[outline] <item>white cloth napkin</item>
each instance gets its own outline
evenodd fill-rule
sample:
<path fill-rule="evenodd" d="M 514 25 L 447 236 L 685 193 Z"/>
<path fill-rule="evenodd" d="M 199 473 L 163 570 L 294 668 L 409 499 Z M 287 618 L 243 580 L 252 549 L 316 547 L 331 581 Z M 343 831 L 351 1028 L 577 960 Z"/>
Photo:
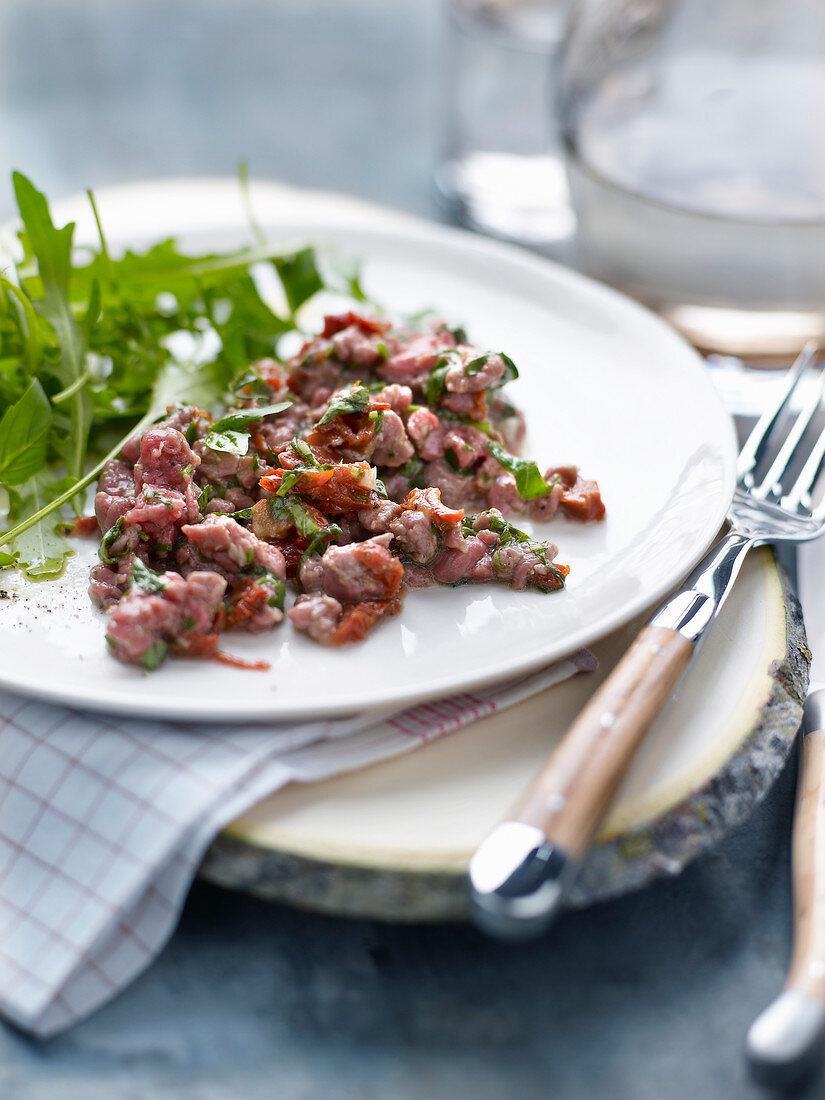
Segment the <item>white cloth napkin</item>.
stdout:
<path fill-rule="evenodd" d="M 90 714 L 0 693 L 0 1014 L 39 1037 L 50 1037 L 86 1016 L 126 986 L 157 955 L 172 932 L 201 858 L 216 833 L 256 802 L 290 782 L 318 780 L 403 753 L 522 700 L 577 673 L 595 668 L 593 656 L 587 651 L 506 684 L 418 706 L 399 713 L 367 714 L 344 720 L 248 727 L 164 724 Z"/>

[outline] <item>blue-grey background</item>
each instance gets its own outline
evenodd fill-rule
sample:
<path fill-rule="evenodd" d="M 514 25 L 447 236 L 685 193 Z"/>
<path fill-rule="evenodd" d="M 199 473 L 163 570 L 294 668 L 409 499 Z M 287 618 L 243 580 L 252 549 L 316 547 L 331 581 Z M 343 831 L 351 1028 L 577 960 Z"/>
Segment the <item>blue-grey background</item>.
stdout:
<path fill-rule="evenodd" d="M 790 948 L 788 837 L 793 778 L 792 765 L 751 820 L 675 881 L 662 881 L 643 893 L 565 917 L 546 941 L 516 948 L 489 942 L 470 929 L 387 926 L 301 914 L 196 883 L 176 935 L 156 965 L 115 1002 L 69 1034 L 43 1045 L 0 1027 L 0 1098 L 6 1100 L 222 1100 L 226 1098 L 438 1100 L 451 1097 L 575 1100 L 744 1100 L 761 1095 L 746 1079 L 740 1052 L 747 1024 L 781 986 Z M 7 173 L 19 167 L 52 196 L 125 180 L 184 174 L 231 174 L 242 157 L 255 175 L 340 190 L 426 215 L 439 216 L 429 179 L 438 148 L 440 87 L 446 59 L 439 48 L 439 9 L 433 0 L 5 0 L 0 5 L 0 219 L 13 212 Z"/>

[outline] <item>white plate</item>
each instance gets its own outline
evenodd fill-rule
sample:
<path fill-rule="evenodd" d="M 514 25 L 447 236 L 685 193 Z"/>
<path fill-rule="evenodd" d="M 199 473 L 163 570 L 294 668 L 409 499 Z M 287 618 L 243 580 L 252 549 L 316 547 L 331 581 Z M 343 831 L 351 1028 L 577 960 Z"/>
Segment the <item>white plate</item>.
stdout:
<path fill-rule="evenodd" d="M 243 671 L 210 662 L 170 660 L 154 674 L 121 665 L 108 655 L 102 616 L 88 603 L 86 576 L 95 548 L 82 539 L 63 579 L 32 584 L 7 571 L 0 580 L 10 599 L 0 599 L 0 684 L 17 691 L 90 708 L 142 715 L 212 720 L 267 719 L 342 714 L 448 694 L 539 666 L 611 632 L 660 597 L 687 572 L 716 535 L 732 494 L 735 474 L 734 431 L 699 357 L 663 323 L 632 302 L 594 282 L 510 247 L 345 199 L 261 184 L 252 191 L 258 216 L 276 245 L 308 244 L 363 259 L 365 289 L 391 308 L 410 312 L 433 306 L 452 322 L 464 324 L 475 344 L 509 352 L 522 372 L 509 392 L 528 417 L 528 451 L 541 465 L 573 461 L 599 481 L 608 512 L 605 523 L 583 527 L 560 518 L 540 527 L 572 569 L 566 590 L 558 594 L 516 593 L 496 586 L 431 589 L 409 593 L 400 616 L 376 629 L 364 645 L 342 650 L 323 650 L 285 626 L 267 637 L 225 636 L 226 651 L 270 660 L 270 673 Z M 223 249 L 249 241 L 246 218 L 233 181 L 180 180 L 114 188 L 97 196 L 111 247 L 138 246 L 171 234 L 195 249 Z M 78 240 L 95 239 L 84 199 L 55 204 L 55 221 L 78 220 Z"/>

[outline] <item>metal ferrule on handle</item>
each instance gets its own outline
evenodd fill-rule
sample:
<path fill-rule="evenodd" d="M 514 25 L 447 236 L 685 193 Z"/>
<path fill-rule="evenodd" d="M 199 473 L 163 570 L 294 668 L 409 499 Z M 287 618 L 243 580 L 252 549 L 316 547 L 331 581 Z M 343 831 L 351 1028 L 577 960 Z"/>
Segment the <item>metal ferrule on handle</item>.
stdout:
<path fill-rule="evenodd" d="M 669 597 L 652 616 L 649 624 L 677 631 L 692 643 L 695 655 L 710 626 L 722 607 L 733 582 L 738 574 L 745 556 L 753 544 L 751 536 L 731 532 L 710 550 L 676 593 Z"/>

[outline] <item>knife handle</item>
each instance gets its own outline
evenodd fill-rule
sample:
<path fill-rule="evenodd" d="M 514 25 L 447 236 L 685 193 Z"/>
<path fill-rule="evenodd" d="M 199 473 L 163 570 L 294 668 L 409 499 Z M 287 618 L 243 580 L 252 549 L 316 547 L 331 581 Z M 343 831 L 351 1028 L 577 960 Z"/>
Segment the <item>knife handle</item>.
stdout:
<path fill-rule="evenodd" d="M 482 928 L 500 936 L 519 938 L 534 935 L 547 926 L 557 910 L 573 874 L 587 852 L 595 832 L 644 735 L 670 697 L 693 655 L 693 643 L 676 629 L 648 624 L 566 733 L 505 822 L 497 826 L 472 857 L 470 871 L 475 917 Z"/>
<path fill-rule="evenodd" d="M 771 1087 L 788 1087 L 800 1083 L 815 1070 L 822 1058 L 825 1041 L 825 691 L 813 692 L 806 703 L 793 827 L 792 870 L 794 902 L 794 947 L 786 986 L 782 993 L 756 1020 L 748 1033 L 746 1050 L 753 1077 Z"/>

